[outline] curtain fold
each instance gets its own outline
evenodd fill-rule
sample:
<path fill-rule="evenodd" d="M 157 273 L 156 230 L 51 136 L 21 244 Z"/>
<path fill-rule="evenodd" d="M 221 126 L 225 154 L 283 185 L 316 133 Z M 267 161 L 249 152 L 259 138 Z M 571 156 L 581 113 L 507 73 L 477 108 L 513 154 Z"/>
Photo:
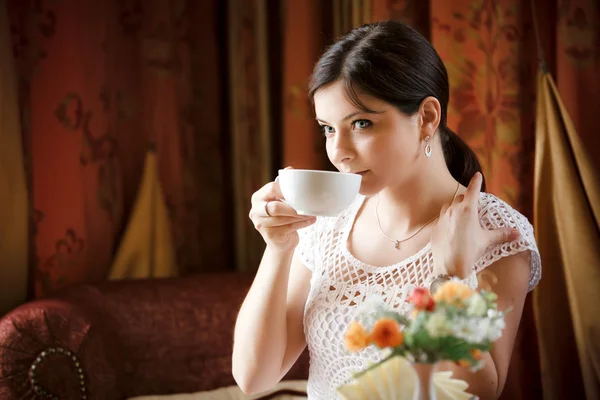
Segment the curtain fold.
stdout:
<path fill-rule="evenodd" d="M 534 293 L 534 300 L 541 358 L 542 379 L 545 399 L 583 398 L 596 399 L 600 397 L 600 316 L 597 312 L 597 305 L 600 301 L 600 187 L 600 177 L 580 138 L 550 75 L 542 71 L 538 76 L 536 127 L 536 147 L 534 201 L 535 210 L 534 224 L 541 256 L 544 261 L 544 277 Z"/>
<path fill-rule="evenodd" d="M 27 295 L 29 232 L 28 225 L 29 205 L 24 163 L 17 85 L 17 79 L 12 51 L 11 40 L 9 29 L 6 0 L 0 2 L 0 316 L 25 300 Z"/>
<path fill-rule="evenodd" d="M 333 10 L 333 37 L 338 38 L 355 27 L 371 22 L 372 17 L 371 0 L 332 0 Z"/>
<path fill-rule="evenodd" d="M 258 268 L 265 246 L 261 236 L 257 233 L 248 217 L 252 194 L 267 182 L 275 178 L 272 174 L 272 129 L 270 117 L 270 87 L 268 31 L 267 0 L 228 0 L 228 41 L 230 102 L 231 146 L 234 226 L 235 230 L 235 261 L 236 269 L 240 271 L 254 271 Z"/>
<path fill-rule="evenodd" d="M 178 275 L 178 269 L 176 263 L 171 231 L 170 221 L 158 173 L 157 159 L 155 151 L 151 149 L 146 156 L 144 170 L 138 196 L 125 232 L 109 275 L 109 279 L 116 280 L 120 279 L 172 277 Z"/>

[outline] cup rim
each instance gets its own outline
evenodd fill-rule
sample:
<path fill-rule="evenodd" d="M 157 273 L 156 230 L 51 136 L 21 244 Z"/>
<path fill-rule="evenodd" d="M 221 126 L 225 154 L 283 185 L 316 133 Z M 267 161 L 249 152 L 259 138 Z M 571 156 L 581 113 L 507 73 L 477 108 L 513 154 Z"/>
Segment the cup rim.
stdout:
<path fill-rule="evenodd" d="M 355 177 L 355 176 L 362 177 L 360 174 L 350 173 L 338 171 L 315 170 L 307 169 L 279 169 L 278 172 L 287 171 L 289 172 L 294 171 L 300 171 L 313 173 L 322 174 L 330 174 L 343 175 Z"/>

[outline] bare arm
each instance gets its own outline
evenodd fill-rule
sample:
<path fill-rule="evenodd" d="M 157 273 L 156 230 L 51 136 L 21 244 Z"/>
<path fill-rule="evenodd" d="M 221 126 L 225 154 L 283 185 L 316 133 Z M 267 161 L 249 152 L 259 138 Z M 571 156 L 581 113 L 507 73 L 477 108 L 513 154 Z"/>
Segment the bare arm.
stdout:
<path fill-rule="evenodd" d="M 498 295 L 498 306 L 501 311 L 512 306 L 512 310 L 506 317 L 506 327 L 501 338 L 495 343 L 490 353 L 484 354 L 485 367 L 474 373 L 465 368 L 457 366 L 453 363 L 444 363 L 439 366 L 443 370 L 452 369 L 454 377 L 466 381 L 469 385 L 468 392 L 482 399 L 498 399 L 504 387 L 514 344 L 520 321 L 527 292 L 530 270 L 529 254 L 525 252 L 496 261 L 485 270 L 498 280 L 489 288 Z"/>
<path fill-rule="evenodd" d="M 294 252 L 300 241 L 298 230 L 310 226 L 316 221 L 315 217 L 298 215 L 291 206 L 278 200 L 283 198 L 278 182 L 270 182 L 254 193 L 249 217 L 258 231 L 266 242 L 267 247 L 253 283 L 243 303 L 236 322 L 232 360 L 232 371 L 234 378 L 243 392 L 247 394 L 265 391 L 277 384 L 292 366 L 306 346 L 303 330 L 304 307 L 309 292 L 311 273 L 302 263 L 294 257 Z"/>
<path fill-rule="evenodd" d="M 278 383 L 294 364 L 306 346 L 303 325 L 304 309 L 310 286 L 311 272 L 296 258 L 289 253 L 276 253 L 267 248 L 254 281 L 238 315 L 234 335 L 234 346 L 232 360 L 234 378 L 244 393 L 252 394 L 268 390 Z"/>

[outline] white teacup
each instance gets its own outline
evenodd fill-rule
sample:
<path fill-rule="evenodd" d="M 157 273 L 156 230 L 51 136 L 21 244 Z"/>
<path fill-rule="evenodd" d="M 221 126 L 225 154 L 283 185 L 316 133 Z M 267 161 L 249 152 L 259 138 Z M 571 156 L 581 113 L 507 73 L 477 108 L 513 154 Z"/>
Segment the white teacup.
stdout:
<path fill-rule="evenodd" d="M 362 179 L 361 175 L 348 173 L 314 170 L 290 169 L 281 169 L 279 173 L 278 180 L 285 202 L 289 203 L 300 215 L 327 216 L 336 216 L 354 201 L 359 191 Z"/>

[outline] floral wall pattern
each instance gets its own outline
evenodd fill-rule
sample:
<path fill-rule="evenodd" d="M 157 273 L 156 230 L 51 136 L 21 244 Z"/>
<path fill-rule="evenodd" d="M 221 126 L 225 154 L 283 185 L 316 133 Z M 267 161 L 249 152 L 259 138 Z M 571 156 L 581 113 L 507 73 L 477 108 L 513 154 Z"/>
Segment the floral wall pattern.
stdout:
<path fill-rule="evenodd" d="M 533 125 L 535 114 L 535 79 L 537 68 L 535 56 L 535 44 L 533 40 L 530 10 L 517 1 L 484 1 L 433 2 L 431 6 L 432 42 L 444 60 L 449 73 L 451 92 L 448 123 L 478 154 L 487 182 L 488 191 L 497 195 L 531 218 L 533 187 L 533 150 L 534 146 Z M 502 398 L 533 398 L 539 391 L 539 373 L 531 304 L 529 298 L 515 346 L 508 381 Z"/>

